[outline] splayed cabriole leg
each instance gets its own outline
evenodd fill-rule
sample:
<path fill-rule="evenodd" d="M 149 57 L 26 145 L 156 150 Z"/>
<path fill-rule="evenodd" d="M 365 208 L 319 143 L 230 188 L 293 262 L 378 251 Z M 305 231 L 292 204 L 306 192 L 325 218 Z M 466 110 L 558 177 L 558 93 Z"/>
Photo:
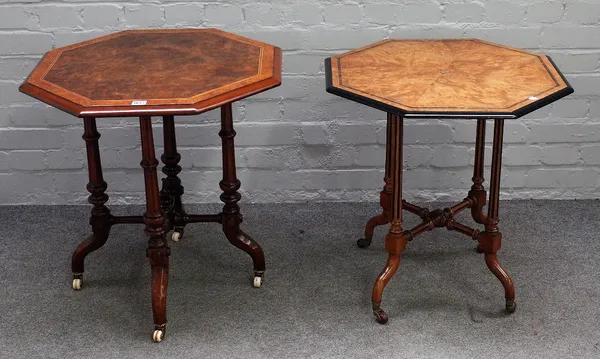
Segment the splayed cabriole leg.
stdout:
<path fill-rule="evenodd" d="M 390 169 L 391 164 L 390 157 L 390 146 L 391 142 L 390 138 L 391 132 L 392 115 L 388 113 L 387 116 L 386 141 L 386 157 L 385 164 L 384 187 L 380 194 L 380 205 L 382 208 L 382 213 L 375 216 L 370 219 L 365 226 L 364 237 L 359 239 L 357 242 L 358 247 L 362 248 L 366 248 L 370 246 L 375 228 L 378 226 L 390 223 L 391 202 L 392 190 L 391 186 Z"/>
<path fill-rule="evenodd" d="M 165 217 L 161 208 L 157 172 L 158 160 L 156 159 L 153 139 L 151 117 L 140 117 L 140 127 L 142 147 L 142 158 L 141 165 L 144 172 L 146 199 L 146 211 L 143 218 L 146 225 L 145 232 L 149 238 L 147 254 L 151 268 L 152 306 L 155 328 L 153 340 L 158 343 L 164 338 L 166 327 L 166 307 L 168 280 L 170 250 L 166 241 Z"/>
<path fill-rule="evenodd" d="M 97 130 L 95 118 L 83 118 L 84 126 L 84 133 L 83 138 L 86 143 L 86 147 L 88 164 L 89 182 L 86 189 L 91 193 L 87 200 L 93 205 L 90 221 L 93 234 L 88 237 L 77 247 L 72 256 L 72 263 L 73 281 L 72 285 L 74 290 L 80 290 L 83 278 L 85 257 L 90 253 L 102 247 L 107 241 L 112 223 L 109 209 L 105 205 L 108 199 L 108 195 L 104 194 L 107 188 L 107 184 L 103 179 L 102 169 L 99 150 L 98 139 L 101 137 Z"/>
<path fill-rule="evenodd" d="M 501 167 L 503 132 L 503 128 L 504 124 L 503 120 L 495 120 L 494 127 L 494 136 L 492 157 L 490 183 L 490 191 L 488 212 L 484 232 L 480 233 L 478 241 L 480 251 L 484 253 L 486 264 L 490 270 L 500 281 L 505 291 L 506 307 L 507 314 L 515 311 L 516 307 L 515 298 L 515 290 L 513 282 L 510 276 L 501 265 L 497 257 L 497 253 L 500 249 L 502 236 L 498 228 L 498 223 L 499 191 L 500 187 Z"/>
<path fill-rule="evenodd" d="M 253 260 L 254 270 L 254 277 L 253 286 L 259 288 L 262 284 L 265 268 L 265 260 L 262 248 L 249 236 L 240 229 L 240 224 L 243 219 L 237 202 L 242 198 L 238 191 L 241 184 L 236 175 L 234 144 L 234 138 L 236 134 L 233 128 L 232 108 L 231 103 L 221 106 L 221 131 L 218 133 L 222 140 L 223 179 L 219 182 L 220 187 L 223 192 L 220 197 L 224 204 L 221 216 L 222 220 L 222 227 L 225 234 L 230 243 L 249 254 Z"/>
<path fill-rule="evenodd" d="M 184 192 L 184 189 L 178 176 L 182 169 L 179 164 L 181 157 L 177 150 L 174 116 L 163 116 L 164 154 L 160 157 L 163 163 L 162 172 L 167 176 L 162 181 L 162 188 L 160 192 L 161 206 L 169 222 L 168 230 L 173 230 L 172 239 L 176 242 L 183 237 L 184 227 L 187 221 L 187 216 L 184 210 L 181 198 Z"/>
<path fill-rule="evenodd" d="M 389 317 L 381 307 L 382 295 L 385 287 L 398 269 L 401 259 L 401 255 L 408 241 L 407 233 L 403 231 L 402 216 L 402 183 L 403 157 L 402 153 L 403 139 L 403 121 L 398 115 L 392 115 L 390 130 L 391 134 L 389 138 L 391 139 L 390 150 L 390 169 L 392 193 L 391 214 L 391 225 L 388 233 L 385 238 L 385 248 L 389 255 L 385 266 L 375 282 L 372 292 L 372 309 L 377 321 L 381 324 L 387 323 Z"/>

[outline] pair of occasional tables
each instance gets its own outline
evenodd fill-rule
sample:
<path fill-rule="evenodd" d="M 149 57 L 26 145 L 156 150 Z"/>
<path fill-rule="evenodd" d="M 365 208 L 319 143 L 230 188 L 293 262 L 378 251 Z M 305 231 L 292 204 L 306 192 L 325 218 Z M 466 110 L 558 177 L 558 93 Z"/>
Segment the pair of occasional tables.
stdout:
<path fill-rule="evenodd" d="M 166 302 L 170 251 L 166 234 L 176 241 L 182 237 L 184 228 L 188 223 L 219 222 L 228 241 L 251 256 L 254 266 L 253 287 L 261 287 L 265 268 L 265 258 L 261 246 L 239 228 L 243 219 L 238 206 L 240 182 L 237 178 L 234 151 L 233 102 L 281 85 L 281 50 L 274 46 L 215 29 L 125 31 L 49 51 L 21 86 L 21 91 L 83 120 L 83 137 L 87 149 L 92 234 L 77 247 L 72 256 L 73 290 L 82 288 L 85 256 L 105 245 L 113 224 L 143 223 L 149 239 L 147 253 L 151 268 L 152 308 L 154 320 L 153 341 L 160 342 L 166 334 Z M 444 40 L 387 40 L 327 59 L 325 65 L 328 92 L 387 112 L 387 136 L 384 187 L 380 195 L 381 214 L 369 220 L 358 246 L 364 248 L 370 246 L 375 226 L 391 224 L 384 244 L 389 257 L 373 288 L 372 308 L 378 322 L 387 323 L 388 316 L 381 307 L 382 294 L 385 286 L 398 269 L 402 253 L 408 242 L 423 232 L 440 226 L 465 234 L 478 242 L 478 251 L 484 254 L 486 264 L 504 286 L 507 313 L 516 309 L 514 283 L 496 258 L 502 238 L 498 225 L 498 207 L 504 120 L 517 118 L 567 95 L 574 91 L 547 56 L 472 39 L 448 39 Z M 405 119 L 466 118 L 477 120 L 473 184 L 465 199 L 452 207 L 430 211 L 402 200 L 403 124 Z M 223 208 L 219 214 L 187 214 L 182 203 L 183 187 L 178 176 L 182 169 L 176 143 L 175 116 L 196 115 L 220 107 L 223 168 L 223 178 L 219 183 Z M 139 117 L 141 141 L 141 165 L 145 177 L 146 210 L 143 216 L 113 216 L 107 206 L 107 184 L 103 178 L 96 119 L 106 117 Z M 483 212 L 487 195 L 483 184 L 486 119 L 495 121 L 487 214 Z M 160 191 L 151 119 L 162 116 L 164 143 L 162 185 Z M 482 232 L 457 221 L 456 214 L 469 208 L 474 221 L 485 226 Z M 402 209 L 414 213 L 422 219 L 421 224 L 407 231 L 402 224 Z"/>

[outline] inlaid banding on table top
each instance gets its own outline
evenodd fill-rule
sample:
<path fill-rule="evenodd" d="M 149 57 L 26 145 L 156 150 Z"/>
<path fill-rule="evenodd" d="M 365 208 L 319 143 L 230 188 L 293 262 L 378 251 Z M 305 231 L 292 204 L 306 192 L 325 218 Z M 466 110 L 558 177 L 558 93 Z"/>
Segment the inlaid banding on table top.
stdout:
<path fill-rule="evenodd" d="M 148 114 L 157 115 L 163 108 L 172 113 L 190 114 L 198 113 L 279 85 L 281 81 L 281 50 L 271 45 L 214 29 L 185 29 L 181 30 L 144 30 L 124 31 L 48 52 L 23 85 L 21 91 L 77 116 L 110 115 L 114 113 L 142 112 L 147 108 Z"/>
<path fill-rule="evenodd" d="M 508 118 L 518 117 L 572 92 L 572 88 L 547 56 L 475 39 L 441 39 L 437 40 L 386 40 L 346 53 L 331 57 L 326 63 L 326 68 L 329 92 L 388 111 L 404 114 L 434 114 L 438 116 L 457 114 L 504 115 Z"/>

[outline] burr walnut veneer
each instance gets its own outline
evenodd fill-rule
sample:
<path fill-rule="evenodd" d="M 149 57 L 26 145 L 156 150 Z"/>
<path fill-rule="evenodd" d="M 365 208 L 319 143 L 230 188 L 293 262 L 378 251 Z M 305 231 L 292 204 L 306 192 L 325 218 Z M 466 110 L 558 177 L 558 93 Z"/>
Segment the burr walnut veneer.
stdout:
<path fill-rule="evenodd" d="M 366 225 L 364 238 L 358 239 L 358 247 L 369 247 L 376 225 L 392 224 L 385 239 L 385 247 L 389 255 L 387 263 L 375 282 L 372 293 L 372 308 L 378 322 L 385 325 L 389 317 L 381 308 L 382 295 L 385 286 L 399 268 L 402 253 L 408 243 L 421 233 L 440 227 L 459 232 L 478 242 L 478 251 L 483 254 L 488 267 L 504 286 L 506 311 L 511 314 L 516 309 L 514 284 L 510 276 L 500 264 L 497 257 L 502 236 L 498 226 L 498 219 L 503 133 L 504 120 L 517 118 L 572 93 L 573 90 L 550 59 L 546 56 L 475 39 L 446 39 L 442 40 L 387 40 L 330 58 L 325 60 L 327 91 L 387 112 L 387 130 L 385 184 L 380 196 L 381 214 L 370 219 Z M 475 152 L 473 184 L 465 199 L 451 207 L 431 211 L 402 200 L 403 130 L 404 118 L 476 118 Z M 494 130 L 487 214 L 483 212 L 487 195 L 484 185 L 484 161 L 486 120 L 494 120 Z M 484 226 L 482 232 L 459 222 L 455 215 L 468 208 L 475 222 Z M 423 220 L 417 227 L 408 230 L 403 228 L 402 209 L 417 215 Z"/>
<path fill-rule="evenodd" d="M 250 255 L 254 264 L 254 287 L 260 287 L 265 269 L 264 255 L 260 246 L 239 228 L 242 218 L 238 204 L 240 183 L 236 176 L 232 102 L 279 85 L 281 80 L 281 50 L 277 47 L 214 29 L 190 29 L 186 30 L 159 30 L 125 31 L 54 50 L 47 53 L 19 89 L 23 92 L 73 115 L 83 118 L 84 138 L 86 144 L 89 176 L 89 202 L 93 205 L 90 221 L 93 233 L 75 250 L 72 257 L 73 289 L 79 290 L 82 283 L 85 256 L 105 245 L 112 225 L 123 223 L 142 223 L 149 238 L 147 253 L 152 273 L 152 305 L 155 327 L 153 339 L 158 342 L 163 339 L 166 329 L 166 302 L 170 251 L 165 235 L 173 229 L 172 240 L 179 240 L 187 223 L 216 222 L 221 224 L 225 235 L 230 242 Z M 225 203 L 221 213 L 206 215 L 192 215 L 185 212 L 182 203 L 183 188 L 179 178 L 181 157 L 177 151 L 174 116 L 198 114 L 217 107 L 221 107 L 221 131 L 223 163 L 223 178 L 219 185 L 223 192 L 220 199 Z M 107 186 L 102 174 L 96 117 L 139 116 L 141 139 L 141 166 L 144 172 L 147 209 L 143 216 L 113 216 L 105 205 L 108 199 Z M 162 172 L 166 175 L 159 190 L 151 116 L 163 116 L 164 151 Z"/>

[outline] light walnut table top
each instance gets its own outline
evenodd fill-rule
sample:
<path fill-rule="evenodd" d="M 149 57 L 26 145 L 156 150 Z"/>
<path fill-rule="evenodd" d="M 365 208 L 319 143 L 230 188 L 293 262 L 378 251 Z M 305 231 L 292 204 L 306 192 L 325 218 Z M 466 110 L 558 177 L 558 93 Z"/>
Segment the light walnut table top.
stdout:
<path fill-rule="evenodd" d="M 402 40 L 391 40 L 383 41 L 326 59 L 327 91 L 385 111 L 398 113 L 408 117 L 426 117 L 493 118 L 516 118 L 572 93 L 573 90 L 548 56 L 474 39 Z"/>

